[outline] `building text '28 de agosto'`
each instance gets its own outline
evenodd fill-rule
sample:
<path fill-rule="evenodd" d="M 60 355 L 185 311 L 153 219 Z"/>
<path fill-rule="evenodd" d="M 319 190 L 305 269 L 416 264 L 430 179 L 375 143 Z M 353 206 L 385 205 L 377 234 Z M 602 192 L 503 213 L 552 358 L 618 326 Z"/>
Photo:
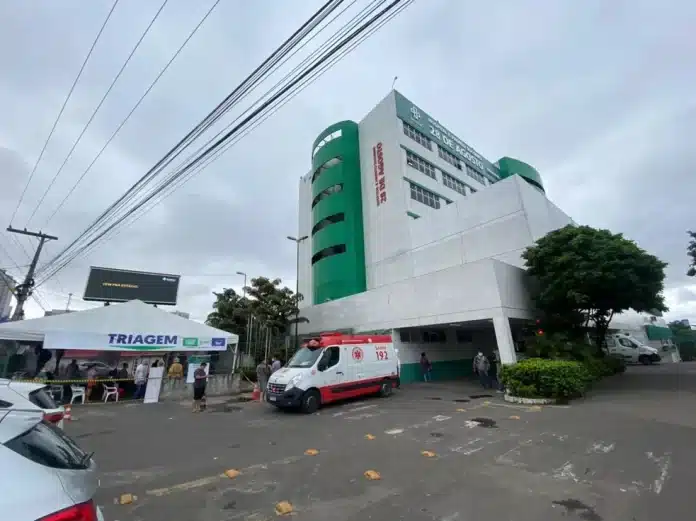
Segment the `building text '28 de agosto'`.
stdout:
<path fill-rule="evenodd" d="M 515 344 L 525 323 L 534 316 L 520 253 L 548 232 L 571 223 L 571 219 L 546 198 L 541 177 L 531 165 L 506 156 L 492 163 L 397 91 L 392 91 L 359 123 L 341 120 L 322 131 L 311 147 L 311 171 L 300 180 L 299 211 L 299 237 L 308 236 L 299 244 L 299 292 L 304 295 L 300 314 L 310 322 L 300 324 L 300 335 L 324 331 L 391 332 L 399 354 L 403 382 L 419 378 L 418 360 L 422 351 L 432 360 L 434 378 L 448 378 L 469 373 L 475 351 L 499 349 L 502 360 L 509 364 L 516 360 Z"/>

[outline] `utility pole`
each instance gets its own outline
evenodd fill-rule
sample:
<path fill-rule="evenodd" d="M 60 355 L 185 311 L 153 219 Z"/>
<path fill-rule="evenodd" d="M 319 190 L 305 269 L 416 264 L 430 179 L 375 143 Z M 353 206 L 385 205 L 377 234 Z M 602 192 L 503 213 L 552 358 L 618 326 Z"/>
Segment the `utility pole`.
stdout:
<path fill-rule="evenodd" d="M 306 235 L 298 238 L 291 236 L 287 236 L 288 239 L 296 243 L 296 298 L 299 294 L 299 284 L 300 262 L 300 244 L 309 237 Z M 298 302 L 298 309 L 295 318 L 295 353 L 299 348 L 299 337 L 298 333 L 299 319 L 299 299 Z"/>
<path fill-rule="evenodd" d="M 250 343 L 251 333 L 252 318 L 250 309 L 247 306 L 247 312 L 248 312 L 246 329 L 245 334 L 245 347 L 247 354 L 251 353 Z M 236 274 L 244 277 L 243 293 L 243 297 L 246 301 L 247 274 L 245 272 L 237 271 Z M 245 305 L 249 303 L 245 303 Z"/>
<path fill-rule="evenodd" d="M 11 320 L 13 321 L 22 320 L 24 317 L 24 305 L 29 297 L 32 293 L 35 284 L 34 275 L 42 249 L 46 241 L 59 239 L 57 237 L 45 234 L 41 232 L 31 232 L 25 229 L 21 230 L 9 226 L 7 229 L 8 232 L 34 237 L 39 239 L 39 243 L 27 273 L 22 284 L 19 284 L 16 288 L 16 294 L 17 304 Z"/>

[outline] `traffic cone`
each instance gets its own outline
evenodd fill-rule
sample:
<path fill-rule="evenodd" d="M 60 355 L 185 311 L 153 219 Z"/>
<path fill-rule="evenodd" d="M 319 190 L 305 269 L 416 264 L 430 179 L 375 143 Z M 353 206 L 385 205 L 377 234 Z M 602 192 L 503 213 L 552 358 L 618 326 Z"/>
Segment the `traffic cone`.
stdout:
<path fill-rule="evenodd" d="M 71 405 L 65 405 L 64 408 L 64 420 L 67 421 L 72 421 L 71 409 Z"/>
<path fill-rule="evenodd" d="M 259 384 L 255 382 L 252 394 L 252 401 L 260 401 L 261 394 Z"/>

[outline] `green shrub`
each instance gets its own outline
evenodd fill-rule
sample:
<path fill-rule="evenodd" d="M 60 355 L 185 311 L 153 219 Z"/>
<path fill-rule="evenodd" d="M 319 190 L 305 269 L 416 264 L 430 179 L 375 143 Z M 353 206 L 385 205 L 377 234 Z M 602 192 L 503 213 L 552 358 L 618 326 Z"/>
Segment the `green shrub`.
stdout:
<path fill-rule="evenodd" d="M 564 400 L 580 396 L 584 393 L 592 379 L 592 375 L 584 364 L 580 362 L 564 360 L 551 360 L 536 358 L 531 358 L 502 368 L 501 379 L 511 395 L 529 398 L 548 398 L 560 400 Z"/>

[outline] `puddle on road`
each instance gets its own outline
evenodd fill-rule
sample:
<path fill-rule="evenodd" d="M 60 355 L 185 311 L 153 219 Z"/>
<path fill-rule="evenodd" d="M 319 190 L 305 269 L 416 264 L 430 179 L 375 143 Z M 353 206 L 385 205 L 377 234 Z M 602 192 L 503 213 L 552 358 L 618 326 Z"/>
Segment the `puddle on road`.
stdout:
<path fill-rule="evenodd" d="M 459 403 L 466 403 L 470 402 L 470 399 L 455 399 L 452 401 Z"/>
<path fill-rule="evenodd" d="M 497 422 L 489 418 L 484 418 L 476 417 L 478 418 L 473 418 L 469 421 L 477 422 L 478 423 L 480 427 L 487 428 L 497 428 Z"/>
<path fill-rule="evenodd" d="M 444 436 L 444 434 L 440 432 L 431 432 L 430 435 L 431 437 L 440 438 Z"/>
<path fill-rule="evenodd" d="M 442 398 L 440 397 L 426 397 L 426 399 L 431 400 L 442 400 Z"/>
<path fill-rule="evenodd" d="M 225 413 L 241 411 L 243 407 L 236 405 L 232 405 L 227 403 L 225 404 L 208 405 L 207 408 L 210 412 L 217 413 Z"/>
<path fill-rule="evenodd" d="M 602 517 L 594 510 L 594 508 L 587 505 L 576 499 L 565 499 L 567 500 L 556 501 L 552 501 L 552 504 L 558 506 L 565 508 L 567 514 L 576 515 L 581 519 L 588 521 L 602 521 Z"/>
<path fill-rule="evenodd" d="M 493 397 L 493 395 L 487 394 L 478 394 L 476 395 L 470 395 L 470 399 L 491 398 Z"/>

